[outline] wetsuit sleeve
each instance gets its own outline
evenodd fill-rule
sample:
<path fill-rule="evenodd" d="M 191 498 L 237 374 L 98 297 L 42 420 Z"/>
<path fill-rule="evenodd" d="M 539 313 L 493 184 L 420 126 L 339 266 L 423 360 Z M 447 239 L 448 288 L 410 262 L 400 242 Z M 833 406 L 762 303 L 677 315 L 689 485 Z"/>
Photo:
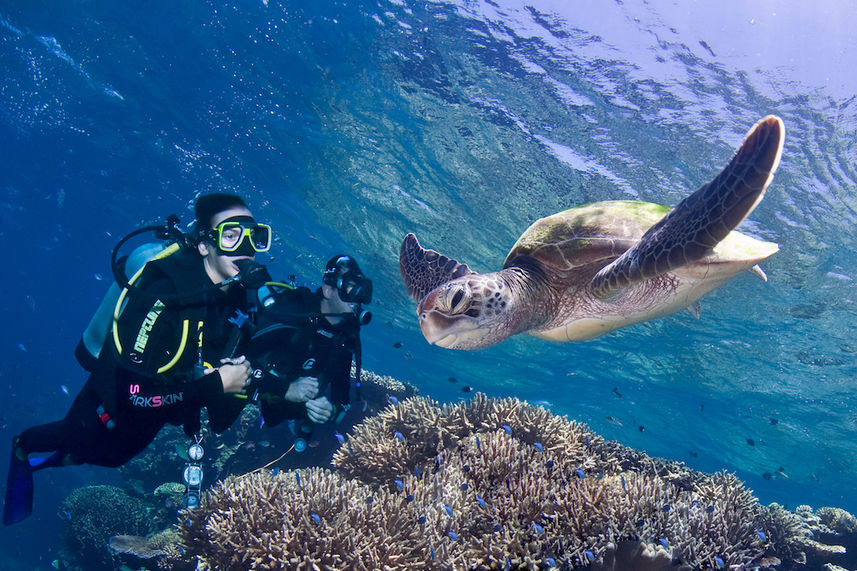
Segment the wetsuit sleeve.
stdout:
<path fill-rule="evenodd" d="M 350 375 L 352 359 L 352 354 L 350 350 L 343 346 L 338 346 L 329 353 L 328 361 L 321 374 L 320 382 L 321 386 L 330 385 L 330 402 L 338 407 L 342 407 L 348 404 L 350 400 Z"/>

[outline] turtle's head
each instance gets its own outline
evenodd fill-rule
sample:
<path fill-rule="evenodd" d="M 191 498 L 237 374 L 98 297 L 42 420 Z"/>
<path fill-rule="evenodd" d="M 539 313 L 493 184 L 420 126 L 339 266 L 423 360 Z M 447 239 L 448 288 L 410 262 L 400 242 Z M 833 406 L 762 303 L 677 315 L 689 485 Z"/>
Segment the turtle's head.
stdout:
<path fill-rule="evenodd" d="M 428 342 L 445 348 L 471 350 L 493 345 L 522 330 L 519 322 L 524 321 L 516 316 L 517 298 L 506 280 L 503 272 L 486 274 L 472 274 L 446 282 L 428 293 L 420 302 L 417 308 L 421 330 Z"/>

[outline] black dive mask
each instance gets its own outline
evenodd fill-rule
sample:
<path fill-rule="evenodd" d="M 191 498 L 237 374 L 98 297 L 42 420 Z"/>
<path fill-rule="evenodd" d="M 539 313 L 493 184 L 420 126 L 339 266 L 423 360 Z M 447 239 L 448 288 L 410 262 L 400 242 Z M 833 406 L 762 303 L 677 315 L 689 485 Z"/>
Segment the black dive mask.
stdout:
<path fill-rule="evenodd" d="M 356 303 L 361 305 L 370 303 L 372 296 L 372 281 L 361 274 L 354 275 L 350 274 L 338 279 L 335 284 L 341 300 L 347 303 Z"/>
<path fill-rule="evenodd" d="M 337 289 L 340 300 L 347 303 L 368 304 L 372 297 L 372 281 L 363 275 L 354 259 L 346 255 L 341 255 L 333 258 L 329 261 L 324 273 L 323 282 Z"/>

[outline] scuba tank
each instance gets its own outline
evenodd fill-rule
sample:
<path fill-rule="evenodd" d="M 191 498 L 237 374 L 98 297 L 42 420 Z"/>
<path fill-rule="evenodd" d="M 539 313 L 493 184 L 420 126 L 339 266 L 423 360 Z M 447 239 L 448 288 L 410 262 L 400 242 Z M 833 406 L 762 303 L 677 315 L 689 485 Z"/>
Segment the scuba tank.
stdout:
<path fill-rule="evenodd" d="M 82 367 L 89 372 L 93 370 L 112 325 L 113 313 L 122 291 L 118 283 L 114 281 L 109 288 L 82 334 L 80 341 L 75 351 L 75 356 Z M 136 248 L 125 260 L 123 270 L 126 282 L 132 276 L 143 269 L 146 263 L 161 254 L 168 246 L 162 243 L 146 243 Z"/>

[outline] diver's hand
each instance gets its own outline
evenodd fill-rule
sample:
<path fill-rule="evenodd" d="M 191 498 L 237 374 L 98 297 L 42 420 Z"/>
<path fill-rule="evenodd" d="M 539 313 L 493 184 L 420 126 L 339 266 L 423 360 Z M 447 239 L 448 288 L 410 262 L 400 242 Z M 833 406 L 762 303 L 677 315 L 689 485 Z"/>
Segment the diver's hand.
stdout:
<path fill-rule="evenodd" d="M 332 419 L 335 411 L 335 408 L 325 396 L 306 402 L 307 415 L 311 421 L 317 424 L 325 423 Z"/>
<path fill-rule="evenodd" d="M 252 368 L 244 355 L 236 358 L 221 359 L 222 365 L 216 369 L 220 374 L 224 393 L 242 393 L 250 384 Z M 213 372 L 215 369 L 212 368 L 205 371 L 206 374 Z"/>
<path fill-rule="evenodd" d="M 298 403 L 305 402 L 315 398 L 318 394 L 319 388 L 318 379 L 314 377 L 301 377 L 290 383 L 284 398 L 285 400 Z"/>

